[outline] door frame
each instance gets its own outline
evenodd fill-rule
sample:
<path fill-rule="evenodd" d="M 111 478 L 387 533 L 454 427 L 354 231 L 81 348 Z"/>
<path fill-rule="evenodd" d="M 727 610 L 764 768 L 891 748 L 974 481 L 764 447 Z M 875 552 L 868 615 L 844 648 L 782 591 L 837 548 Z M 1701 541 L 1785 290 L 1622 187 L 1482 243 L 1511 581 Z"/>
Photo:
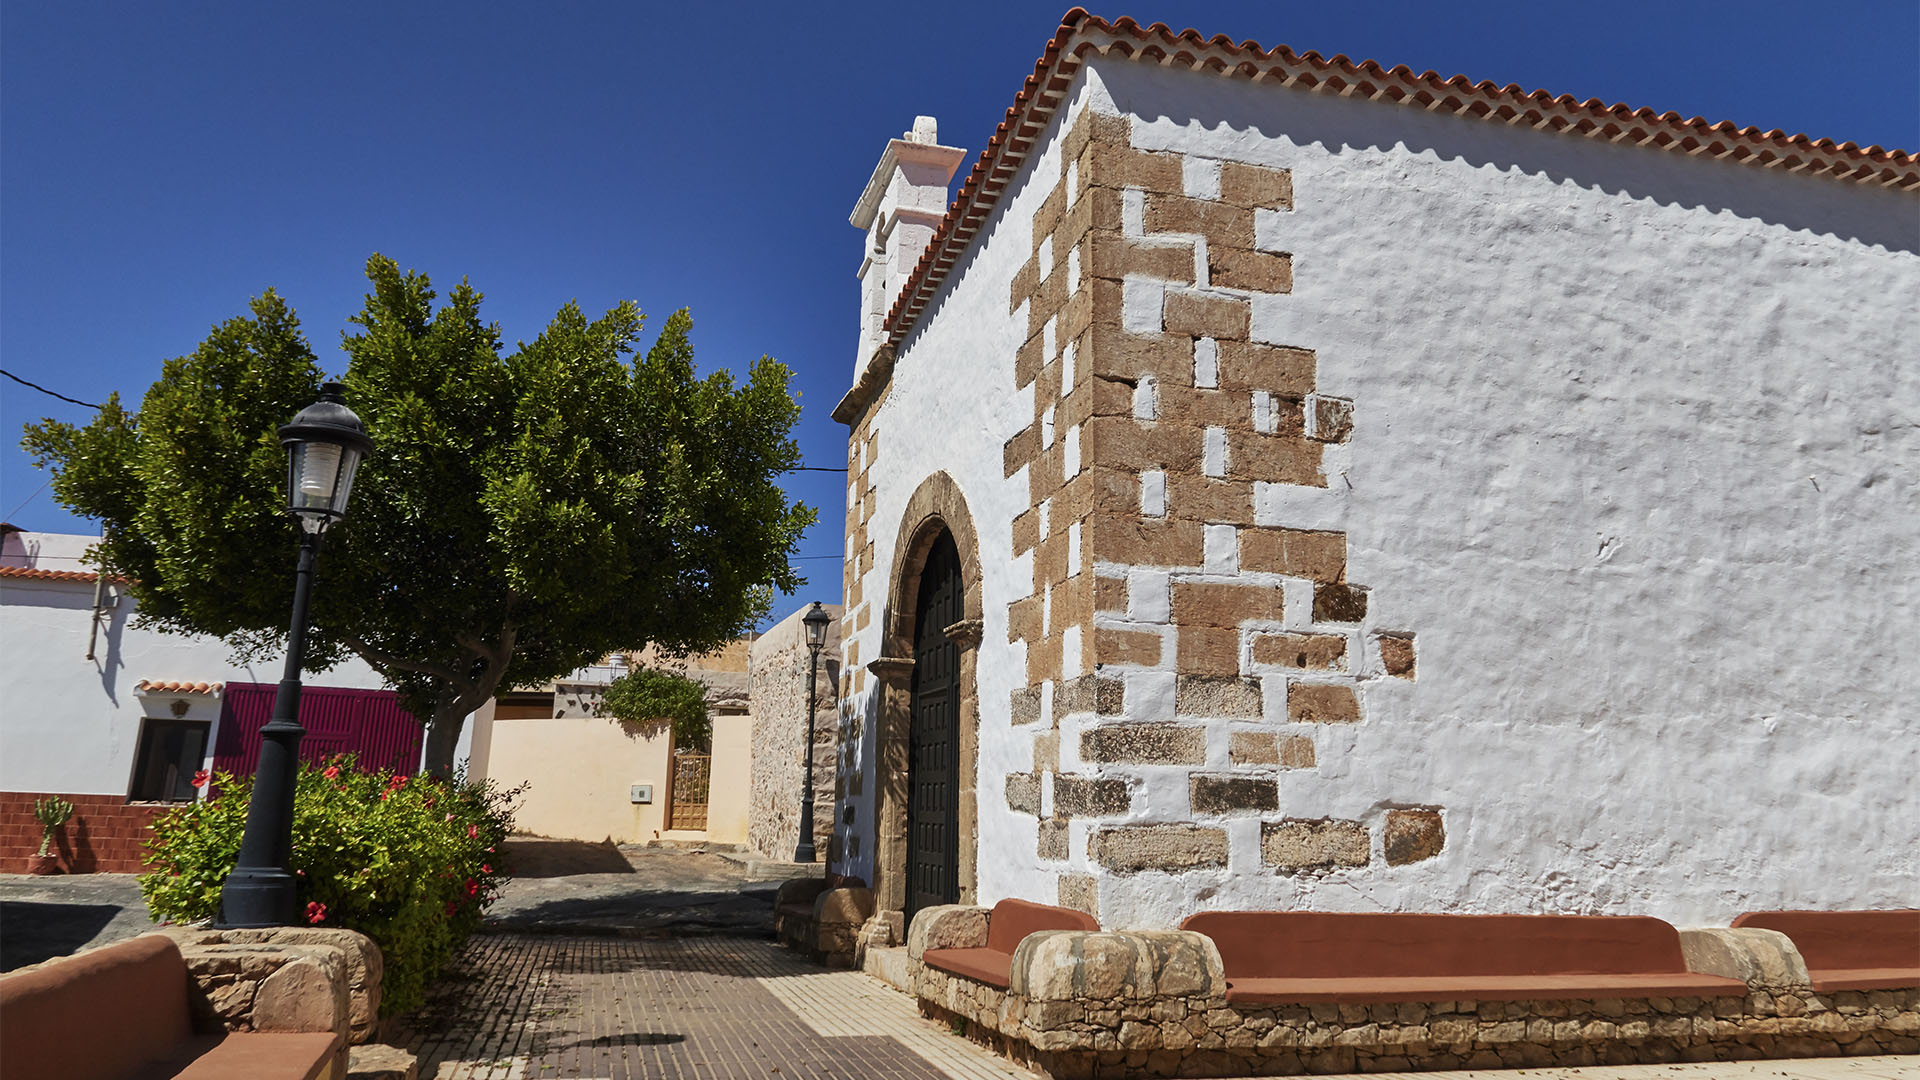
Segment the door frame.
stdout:
<path fill-rule="evenodd" d="M 958 648 L 957 708 L 958 779 L 957 866 L 959 903 L 970 904 L 977 900 L 978 803 L 977 792 L 979 716 L 976 671 L 982 624 L 979 548 L 967 503 L 951 476 L 939 471 L 924 481 L 908 501 L 895 547 L 880 657 L 868 666 L 876 678 L 879 721 L 875 820 L 874 881 L 876 908 L 904 922 L 907 890 L 908 756 L 911 734 L 913 647 L 920 578 L 937 537 L 949 533 L 959 554 L 963 619 L 943 630 Z"/>

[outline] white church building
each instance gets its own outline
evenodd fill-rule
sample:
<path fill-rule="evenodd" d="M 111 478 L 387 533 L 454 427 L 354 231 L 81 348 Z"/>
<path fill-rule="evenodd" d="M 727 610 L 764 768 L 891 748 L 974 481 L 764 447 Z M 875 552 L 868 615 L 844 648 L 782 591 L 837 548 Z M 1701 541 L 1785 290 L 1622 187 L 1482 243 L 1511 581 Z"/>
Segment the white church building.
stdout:
<path fill-rule="evenodd" d="M 1920 440 L 1920 163 L 1911 155 L 1183 34 L 1073 12 L 949 202 L 966 150 L 940 144 L 930 118 L 888 144 L 851 218 L 864 233 L 860 333 L 850 390 L 834 414 L 850 428 L 838 793 L 831 869 L 866 879 L 893 930 L 927 905 L 1020 898 L 1086 909 L 1109 928 L 1166 928 L 1205 908 L 1637 914 L 1715 926 L 1749 909 L 1908 906 L 1920 885 L 1920 712 Z"/>

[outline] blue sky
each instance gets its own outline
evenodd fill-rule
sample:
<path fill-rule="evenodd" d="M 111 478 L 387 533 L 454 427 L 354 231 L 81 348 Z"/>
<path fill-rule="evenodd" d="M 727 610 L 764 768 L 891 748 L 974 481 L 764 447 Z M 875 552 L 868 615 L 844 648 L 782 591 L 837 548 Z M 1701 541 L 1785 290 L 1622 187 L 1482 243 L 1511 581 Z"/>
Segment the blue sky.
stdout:
<path fill-rule="evenodd" d="M 737 369 L 766 353 L 793 367 L 805 412 L 797 435 L 809 464 L 843 465 L 845 432 L 827 414 L 851 381 L 860 237 L 845 220 L 883 146 L 923 112 L 938 117 L 943 142 L 979 151 L 1067 7 L 1036 3 L 767 5 L 337 3 L 9 3 L 0 10 L 0 367 L 74 397 L 96 402 L 115 390 L 135 405 L 166 359 L 184 353 L 269 286 L 295 305 L 322 361 L 343 368 L 337 336 L 361 301 L 365 257 L 378 250 L 446 285 L 469 277 L 509 340 L 529 338 L 570 298 L 594 315 L 622 299 L 637 300 L 654 326 L 676 307 L 691 307 L 700 363 Z M 1355 4 L 1152 1 L 1092 10 L 1277 44 L 1844 140 L 1920 148 L 1920 4 L 1910 0 L 1719 3 L 1376 2 Z M 55 504 L 17 443 L 22 424 L 48 415 L 80 423 L 89 411 L 0 381 L 0 516 L 32 530 L 92 531 Z M 776 610 L 837 596 L 844 499 L 838 476 L 803 472 L 788 489 L 822 511 L 800 552 L 812 583 Z"/>

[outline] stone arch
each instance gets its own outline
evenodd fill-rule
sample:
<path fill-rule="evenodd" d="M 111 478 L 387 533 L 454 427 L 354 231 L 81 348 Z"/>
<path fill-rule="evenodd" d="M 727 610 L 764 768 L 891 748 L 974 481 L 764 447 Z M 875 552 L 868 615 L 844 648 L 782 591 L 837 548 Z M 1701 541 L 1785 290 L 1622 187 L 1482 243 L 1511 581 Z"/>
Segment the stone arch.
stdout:
<path fill-rule="evenodd" d="M 931 550 L 941 533 L 951 535 L 961 561 L 963 620 L 944 629 L 959 649 L 959 815 L 961 824 L 957 873 L 961 903 L 973 903 L 977 897 L 977 793 L 979 713 L 976 676 L 982 605 L 979 547 L 971 513 L 957 483 L 943 470 L 928 477 L 911 496 L 902 515 L 889 578 L 887 603 L 882 616 L 881 656 L 868 666 L 878 682 L 879 716 L 874 870 L 876 905 L 883 913 L 904 913 L 906 900 L 907 790 L 915 613 L 921 576 Z"/>

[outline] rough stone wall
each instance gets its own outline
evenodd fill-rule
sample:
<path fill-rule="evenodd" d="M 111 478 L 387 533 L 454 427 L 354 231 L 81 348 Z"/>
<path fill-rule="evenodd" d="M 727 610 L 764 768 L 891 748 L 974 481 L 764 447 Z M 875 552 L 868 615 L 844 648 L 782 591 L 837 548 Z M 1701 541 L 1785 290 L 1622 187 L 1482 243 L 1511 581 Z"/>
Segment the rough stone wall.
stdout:
<path fill-rule="evenodd" d="M 1365 698 L 1378 683 L 1414 679 L 1416 641 L 1412 630 L 1365 628 L 1369 589 L 1348 579 L 1345 532 L 1302 527 L 1269 510 L 1272 488 L 1328 486 L 1322 450 L 1352 438 L 1355 404 L 1318 385 L 1314 352 L 1250 340 L 1252 301 L 1292 290 L 1293 256 L 1259 242 L 1261 219 L 1292 213 L 1294 194 L 1287 170 L 1130 146 L 1131 118 L 1086 110 L 1065 131 L 1060 181 L 1033 217 L 1033 255 L 1014 277 L 1008 305 L 1028 335 L 1015 361 L 1016 381 L 1033 395 L 1033 420 L 1003 446 L 1005 476 L 1025 474 L 1032 508 L 1010 524 L 1014 555 L 1032 552 L 1032 592 L 1008 605 L 1008 639 L 1026 644 L 1026 687 L 1013 693 L 1012 722 L 1032 733 L 1032 769 L 1004 777 L 1008 809 L 1038 818 L 1036 858 L 1059 865 L 1057 901 L 1097 913 L 1099 876 L 1230 868 L 1236 834 L 1250 850 L 1242 872 L 1311 874 L 1432 859 L 1446 847 L 1441 808 L 1398 805 L 1362 820 L 1280 815 L 1282 776 L 1320 765 L 1319 730 L 1365 722 Z"/>
<path fill-rule="evenodd" d="M 791 858 L 799 837 L 799 820 L 804 782 L 807 718 L 809 653 L 801 620 L 807 609 L 803 607 L 759 637 L 751 646 L 747 677 L 754 720 L 748 841 L 752 849 L 775 858 Z M 834 617 L 821 652 L 815 689 L 817 702 L 811 725 L 814 741 L 815 843 L 819 859 L 827 861 L 836 818 L 836 688 L 840 675 L 840 606 L 822 605 Z"/>

